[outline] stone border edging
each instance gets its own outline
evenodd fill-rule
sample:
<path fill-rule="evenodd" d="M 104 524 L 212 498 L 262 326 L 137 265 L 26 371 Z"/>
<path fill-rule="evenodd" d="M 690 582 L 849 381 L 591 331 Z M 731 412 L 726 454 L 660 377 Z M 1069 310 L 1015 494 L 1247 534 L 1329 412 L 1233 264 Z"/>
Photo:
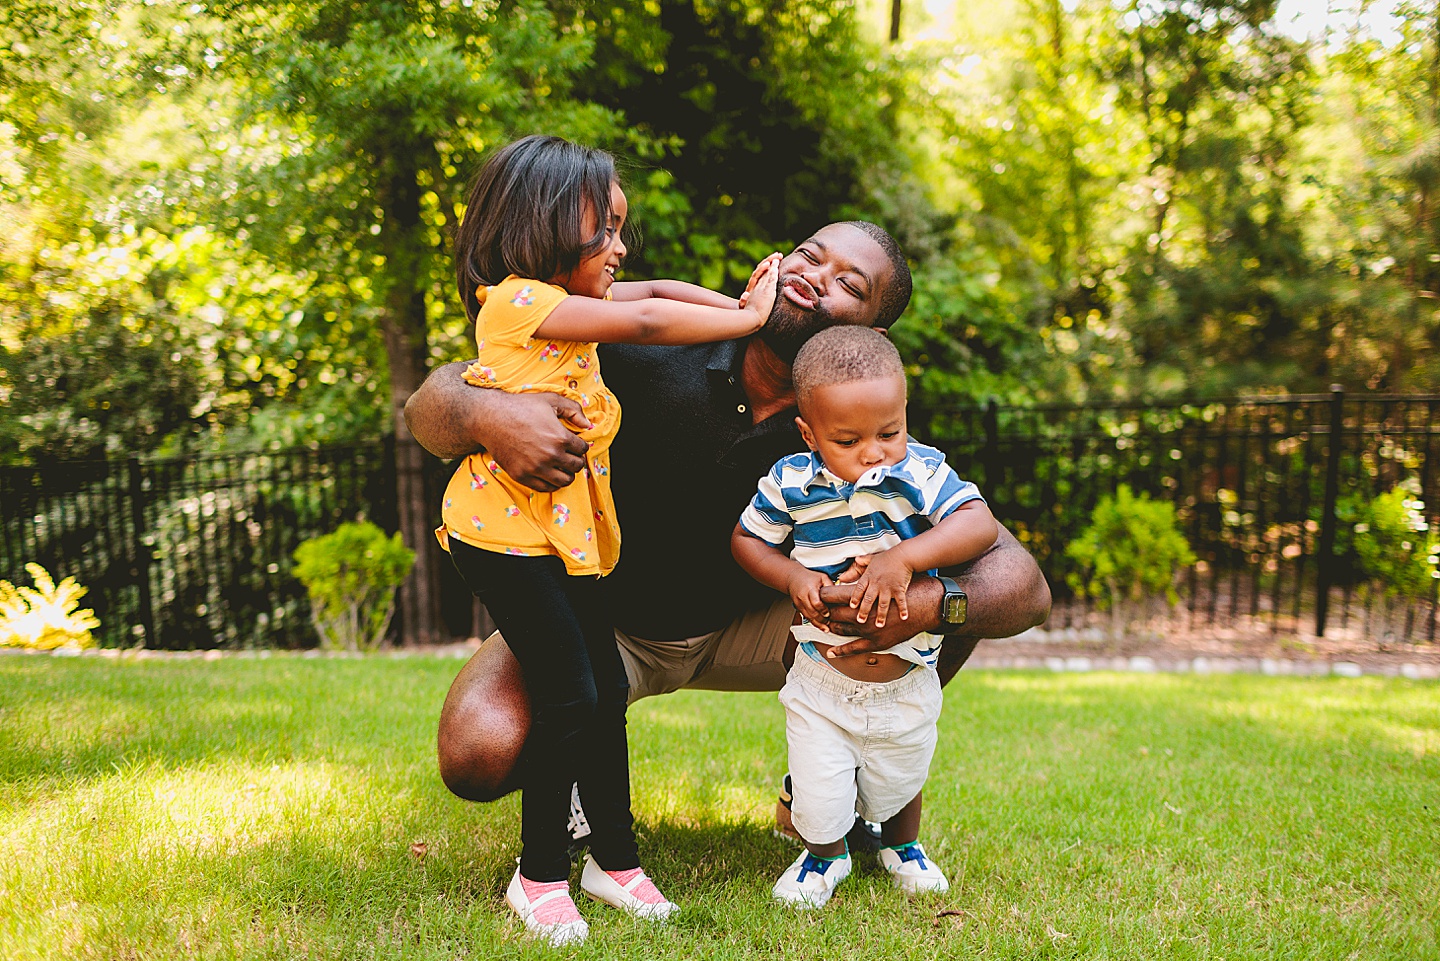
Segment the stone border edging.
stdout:
<path fill-rule="evenodd" d="M 1056 672 L 1110 671 L 1132 673 L 1255 674 L 1271 676 L 1335 676 L 1349 678 L 1372 676 L 1402 677 L 1415 680 L 1440 678 L 1440 665 L 1408 662 L 1367 667 L 1352 661 L 1303 660 L 1249 657 L 1215 657 L 1203 656 L 1174 658 L 1143 656 L 1018 656 L 977 654 L 970 657 L 963 669 L 998 670 L 1041 669 Z"/>
<path fill-rule="evenodd" d="M 1217 674 L 1258 674 L 1276 676 L 1357 678 L 1364 676 L 1402 677 L 1413 680 L 1440 679 L 1440 665 L 1405 662 L 1366 667 L 1352 661 L 1331 661 L 1316 659 L 1198 656 L 1193 657 L 1111 656 L 1040 656 L 976 654 L 967 659 L 964 670 L 1042 670 L 1079 673 L 1101 671 L 1148 674 L 1165 673 L 1206 675 Z M 477 649 L 465 643 L 418 649 L 391 649 L 370 653 L 316 650 L 168 651 L 105 649 L 40 651 L 0 647 L 0 655 L 71 657 L 136 660 L 198 660 L 291 658 L 300 659 L 359 659 L 369 657 L 400 659 L 419 657 L 467 659 Z"/>

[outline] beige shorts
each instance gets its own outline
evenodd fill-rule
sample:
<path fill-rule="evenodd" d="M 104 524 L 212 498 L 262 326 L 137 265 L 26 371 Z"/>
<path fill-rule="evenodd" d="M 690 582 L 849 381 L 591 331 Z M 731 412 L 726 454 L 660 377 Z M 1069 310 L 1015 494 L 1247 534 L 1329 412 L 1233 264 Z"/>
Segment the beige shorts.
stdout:
<path fill-rule="evenodd" d="M 829 845 L 846 835 L 857 813 L 871 821 L 883 822 L 897 815 L 923 788 L 937 743 L 937 722 L 943 701 L 937 671 L 919 668 L 896 680 L 882 683 L 854 680 L 800 652 L 778 697 L 785 708 L 794 827 L 807 842 Z"/>
<path fill-rule="evenodd" d="M 788 598 L 781 598 L 765 609 L 749 612 L 723 629 L 696 637 L 659 641 L 633 637 L 617 629 L 616 640 L 630 685 L 629 701 L 686 688 L 727 691 L 777 691 L 784 685 L 786 673 L 783 658 L 795 612 Z"/>

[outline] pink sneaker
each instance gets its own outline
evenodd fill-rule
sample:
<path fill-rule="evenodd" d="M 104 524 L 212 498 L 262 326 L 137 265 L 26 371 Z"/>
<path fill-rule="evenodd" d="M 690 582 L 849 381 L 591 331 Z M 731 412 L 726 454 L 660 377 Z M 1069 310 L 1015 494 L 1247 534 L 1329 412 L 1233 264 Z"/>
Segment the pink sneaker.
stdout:
<path fill-rule="evenodd" d="M 603 870 L 587 853 L 581 878 L 581 889 L 590 897 L 621 909 L 634 916 L 649 920 L 665 920 L 679 910 L 679 906 L 665 899 L 644 872 L 638 868 L 627 871 L 609 872 Z"/>
<path fill-rule="evenodd" d="M 518 868 L 506 891 L 506 901 L 523 921 L 528 931 L 556 947 L 582 943 L 588 935 L 588 925 L 580 915 L 570 895 L 567 881 L 551 882 L 537 882 L 522 878 Z"/>

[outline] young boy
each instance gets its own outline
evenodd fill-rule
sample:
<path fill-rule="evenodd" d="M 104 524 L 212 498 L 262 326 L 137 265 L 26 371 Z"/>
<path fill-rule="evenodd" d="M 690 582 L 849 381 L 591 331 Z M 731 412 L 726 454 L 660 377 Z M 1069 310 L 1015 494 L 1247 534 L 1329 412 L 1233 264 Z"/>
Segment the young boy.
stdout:
<path fill-rule="evenodd" d="M 851 868 L 845 837 L 857 814 L 882 823 L 880 859 L 900 889 L 908 893 L 947 891 L 946 875 L 926 857 L 919 841 L 920 795 L 935 747 L 941 692 L 936 666 L 941 638 L 924 633 L 887 651 L 832 658 L 820 587 L 836 582 L 854 584 L 851 603 L 862 622 L 873 612 L 877 627 L 894 615 L 907 619 L 906 590 L 913 575 L 974 560 L 996 541 L 997 525 L 975 486 L 958 478 L 939 451 L 907 440 L 906 385 L 900 355 L 884 335 L 867 327 L 841 326 L 818 333 L 799 352 L 793 370 L 800 432 L 811 452 L 788 456 L 773 466 L 732 534 L 733 556 L 756 580 L 790 595 L 804 622 L 792 630 L 801 645 L 779 698 L 786 709 L 794 825 L 807 848 L 774 884 L 773 897 L 799 907 L 822 907 Z M 781 548 L 794 538 L 789 557 Z"/>

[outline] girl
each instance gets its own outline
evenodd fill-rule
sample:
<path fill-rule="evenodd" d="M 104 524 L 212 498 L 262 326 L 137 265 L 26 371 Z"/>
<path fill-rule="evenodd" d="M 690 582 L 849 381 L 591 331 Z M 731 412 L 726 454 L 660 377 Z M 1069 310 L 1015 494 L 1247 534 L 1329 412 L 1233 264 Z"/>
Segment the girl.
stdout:
<path fill-rule="evenodd" d="M 610 155 L 553 137 L 531 136 L 506 146 L 485 164 L 473 188 L 457 238 L 457 282 L 469 317 L 475 321 L 479 358 L 465 374 L 470 383 L 509 391 L 558 393 L 579 403 L 584 416 L 570 425 L 589 445 L 585 467 L 570 486 L 547 494 L 522 487 L 484 452 L 466 458 L 447 487 L 439 536 L 468 586 L 485 603 L 522 669 L 533 715 L 522 773 L 522 856 L 506 898 L 529 930 L 556 944 L 579 942 L 589 933 L 570 896 L 567 818 L 572 784 L 577 784 L 592 833 L 580 887 L 589 895 L 642 917 L 663 919 L 675 910 L 640 869 L 630 807 L 625 719 L 628 684 L 597 583 L 616 563 L 621 541 L 609 485 L 609 447 L 620 425 L 620 405 L 601 380 L 595 343 L 692 344 L 751 335 L 763 325 L 774 303 L 779 254 L 760 263 L 741 302 L 682 282 L 615 283 L 614 276 L 624 259 L 627 204 Z"/>

